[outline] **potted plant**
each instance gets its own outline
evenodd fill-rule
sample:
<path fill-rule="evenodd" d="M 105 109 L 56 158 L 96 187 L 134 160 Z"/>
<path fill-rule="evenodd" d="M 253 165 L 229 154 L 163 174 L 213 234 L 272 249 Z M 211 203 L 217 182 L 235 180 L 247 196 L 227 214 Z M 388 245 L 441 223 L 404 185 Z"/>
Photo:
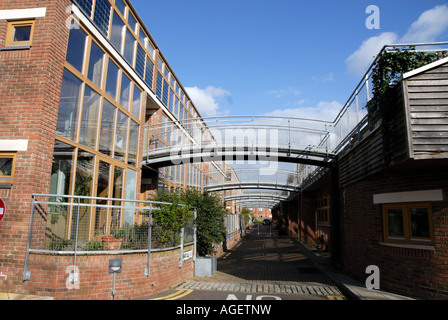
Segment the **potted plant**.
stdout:
<path fill-rule="evenodd" d="M 101 237 L 102 244 L 105 251 L 117 251 L 120 249 L 123 239 L 126 234 L 126 230 L 123 228 L 112 230 L 110 235 L 105 235 Z"/>
<path fill-rule="evenodd" d="M 225 230 L 224 221 L 225 210 L 220 199 L 216 194 L 205 192 L 201 192 L 194 190 L 187 190 L 185 195 L 187 204 L 196 208 L 197 212 L 196 224 L 197 228 L 197 243 L 198 257 L 196 257 L 195 266 L 195 276 L 212 276 L 217 270 L 217 266 L 216 245 L 224 241 Z"/>

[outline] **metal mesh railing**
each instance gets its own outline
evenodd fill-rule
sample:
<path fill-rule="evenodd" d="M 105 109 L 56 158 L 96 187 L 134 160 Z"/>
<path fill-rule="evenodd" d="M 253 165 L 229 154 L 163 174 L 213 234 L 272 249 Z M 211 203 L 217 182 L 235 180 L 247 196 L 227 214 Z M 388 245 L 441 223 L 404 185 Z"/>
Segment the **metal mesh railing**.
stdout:
<path fill-rule="evenodd" d="M 194 240 L 194 218 L 190 219 L 189 223 L 182 229 L 176 230 L 150 223 L 153 212 L 159 210 L 161 206 L 170 204 L 156 202 L 101 198 L 68 196 L 62 195 L 33 195 L 32 224 L 30 228 L 29 248 L 30 252 L 42 252 L 63 254 L 104 252 L 109 251 L 141 251 L 169 249 L 185 244 L 191 244 Z"/>

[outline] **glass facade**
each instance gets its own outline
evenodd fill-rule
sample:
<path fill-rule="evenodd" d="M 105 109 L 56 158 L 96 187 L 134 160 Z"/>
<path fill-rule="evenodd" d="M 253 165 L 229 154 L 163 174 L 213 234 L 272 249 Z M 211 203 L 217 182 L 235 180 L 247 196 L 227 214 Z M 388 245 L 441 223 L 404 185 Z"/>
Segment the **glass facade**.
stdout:
<path fill-rule="evenodd" d="M 142 126 L 141 109 L 143 91 L 131 77 L 91 35 L 83 27 L 73 22 L 76 27 L 70 30 L 66 59 L 61 89 L 50 190 L 52 194 L 81 196 L 102 198 L 129 199 L 134 200 L 136 195 L 138 147 L 140 137 L 139 133 Z M 125 210 L 113 212 L 106 208 L 84 207 L 80 220 L 86 233 L 83 237 L 87 239 L 106 232 L 104 219 L 108 219 L 118 226 L 123 225 Z M 111 11 L 112 5 L 106 0 L 100 1 L 96 0 L 93 14 L 96 18 L 95 23 L 98 28 L 106 25 L 107 13 Z M 96 204 L 110 205 L 119 203 L 97 199 Z M 133 216 L 128 213 L 127 222 L 132 223 Z M 133 52 L 128 58 L 133 59 Z M 87 198 L 82 201 L 93 201 Z M 100 30 L 107 34 L 108 30 Z"/>
<path fill-rule="evenodd" d="M 59 194 L 76 195 L 109 198 L 136 199 L 137 179 L 140 139 L 140 130 L 144 124 L 142 102 L 142 95 L 145 90 L 153 91 L 171 115 L 163 116 L 166 124 L 164 138 L 160 143 L 171 145 L 176 143 L 173 125 L 168 119 L 172 116 L 182 122 L 199 116 L 172 72 L 153 44 L 150 36 L 138 21 L 125 0 L 73 0 L 114 49 L 111 53 L 102 44 L 101 39 L 96 39 L 87 30 L 89 28 L 72 20 L 69 37 L 59 105 L 51 190 Z M 202 187 L 203 181 L 202 164 L 174 166 L 162 169 L 163 185 L 169 188 Z M 85 212 L 85 223 L 89 225 L 89 232 L 97 234 L 104 232 L 104 215 L 122 225 L 125 220 L 130 223 L 132 219 L 130 211 L 118 216 L 106 209 L 95 208 Z M 193 128 L 184 122 L 184 128 L 191 133 Z M 97 200 L 97 204 L 113 204 L 109 201 Z M 148 87 L 143 89 L 138 83 L 145 83 Z M 136 74 L 128 74 L 129 66 Z M 124 61 L 117 58 L 118 53 Z"/>

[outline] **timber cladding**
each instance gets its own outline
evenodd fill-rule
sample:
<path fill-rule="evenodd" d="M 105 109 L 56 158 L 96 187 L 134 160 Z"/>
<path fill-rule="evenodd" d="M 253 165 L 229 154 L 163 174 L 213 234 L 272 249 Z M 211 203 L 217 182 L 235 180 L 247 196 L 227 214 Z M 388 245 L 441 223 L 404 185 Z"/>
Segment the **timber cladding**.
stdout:
<path fill-rule="evenodd" d="M 409 139 L 411 142 L 411 157 L 417 159 L 448 158 L 448 60 L 447 62 L 429 70 L 424 71 L 404 80 L 404 87 L 406 98 L 408 123 L 409 129 Z"/>

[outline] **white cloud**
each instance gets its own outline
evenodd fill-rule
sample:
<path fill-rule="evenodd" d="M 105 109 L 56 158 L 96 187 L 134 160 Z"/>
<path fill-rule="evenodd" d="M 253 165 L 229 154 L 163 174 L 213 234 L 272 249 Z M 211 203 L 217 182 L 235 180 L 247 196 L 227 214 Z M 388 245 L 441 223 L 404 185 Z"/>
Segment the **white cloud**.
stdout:
<path fill-rule="evenodd" d="M 202 117 L 209 117 L 218 116 L 220 107 L 218 101 L 220 99 L 224 98 L 228 98 L 232 95 L 230 92 L 221 88 L 217 88 L 212 86 L 208 86 L 207 88 L 203 89 L 196 87 L 189 87 L 185 88 L 192 101 Z"/>
<path fill-rule="evenodd" d="M 437 37 L 443 33 L 448 27 L 448 5 L 440 5 L 428 10 L 421 14 L 417 21 L 412 24 L 408 31 L 399 41 L 403 43 L 408 42 L 427 42 L 436 41 Z"/>
<path fill-rule="evenodd" d="M 346 59 L 347 69 L 348 72 L 357 76 L 362 76 L 370 65 L 383 46 L 389 44 L 427 42 L 432 42 L 437 40 L 437 37 L 444 33 L 448 28 L 448 5 L 441 5 L 433 8 L 422 13 L 418 19 L 410 27 L 405 35 L 400 38 L 398 34 L 391 32 L 385 32 L 377 36 L 372 37 L 364 41 L 358 49 Z"/>
<path fill-rule="evenodd" d="M 362 76 L 367 70 L 374 60 L 375 56 L 377 55 L 384 45 L 390 44 L 394 44 L 398 38 L 397 34 L 390 32 L 386 32 L 376 36 L 372 37 L 364 41 L 359 48 L 359 49 L 352 54 L 346 59 L 347 69 L 348 72 L 357 76 Z"/>
<path fill-rule="evenodd" d="M 294 108 L 284 109 L 278 109 L 265 114 L 263 116 L 281 117 L 292 118 L 300 118 L 322 120 L 333 121 L 341 110 L 343 106 L 342 104 L 336 101 L 327 102 L 325 101 L 321 101 L 315 106 Z"/>

